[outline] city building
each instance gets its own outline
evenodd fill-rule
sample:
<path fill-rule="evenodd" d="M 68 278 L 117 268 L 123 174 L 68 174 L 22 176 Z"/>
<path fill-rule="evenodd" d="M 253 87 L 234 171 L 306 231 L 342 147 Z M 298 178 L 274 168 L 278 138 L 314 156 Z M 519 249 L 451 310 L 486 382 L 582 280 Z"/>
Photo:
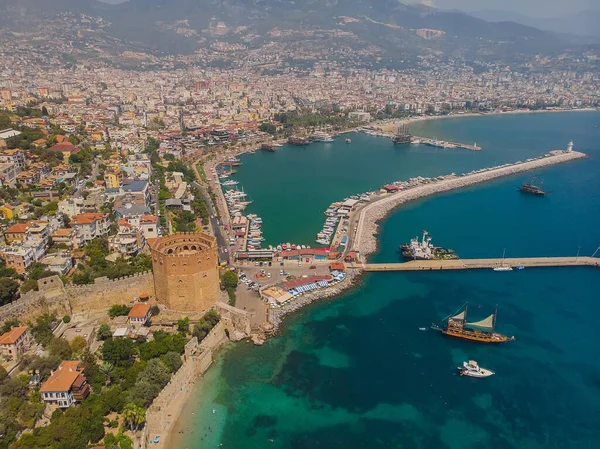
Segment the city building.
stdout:
<path fill-rule="evenodd" d="M 110 222 L 107 214 L 86 212 L 72 217 L 71 226 L 83 237 L 84 241 L 90 241 L 97 237 L 100 237 L 108 234 L 110 230 Z"/>
<path fill-rule="evenodd" d="M 140 303 L 136 303 L 131 309 L 128 316 L 129 323 L 135 326 L 142 326 L 146 324 L 150 318 L 151 314 L 150 310 L 151 308 L 149 304 Z"/>
<path fill-rule="evenodd" d="M 25 204 L 18 202 L 12 202 L 2 205 L 0 208 L 0 215 L 6 220 L 12 220 L 17 218 L 25 212 Z"/>
<path fill-rule="evenodd" d="M 66 408 L 70 407 L 76 403 L 84 400 L 90 393 L 90 387 L 84 375 L 79 361 L 63 361 L 59 366 L 56 371 L 51 372 L 50 377 L 45 381 L 40 389 L 40 392 L 43 400 L 46 404 L 55 405 L 61 408 Z"/>
<path fill-rule="evenodd" d="M 21 326 L 17 327 L 14 327 L 9 331 L 0 336 L 0 354 L 7 358 L 16 359 L 20 358 L 31 346 L 33 342 L 33 339 L 27 326 Z"/>
<path fill-rule="evenodd" d="M 67 274 L 71 269 L 73 265 L 72 257 L 67 253 L 55 253 L 44 256 L 39 262 L 46 266 L 48 270 L 63 275 Z"/>
<path fill-rule="evenodd" d="M 35 260 L 35 252 L 33 248 L 24 244 L 14 243 L 13 244 L 0 246 L 0 257 L 4 259 L 7 267 L 15 269 L 19 274 L 24 274 Z"/>

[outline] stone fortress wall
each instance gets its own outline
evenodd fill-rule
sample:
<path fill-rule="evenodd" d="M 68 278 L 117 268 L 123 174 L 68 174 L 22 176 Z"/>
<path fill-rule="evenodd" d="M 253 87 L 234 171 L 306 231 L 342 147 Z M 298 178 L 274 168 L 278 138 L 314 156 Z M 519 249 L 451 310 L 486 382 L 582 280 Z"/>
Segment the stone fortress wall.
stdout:
<path fill-rule="evenodd" d="M 183 312 L 207 310 L 216 304 L 220 296 L 219 281 L 217 266 L 218 260 L 216 238 L 202 233 L 179 233 L 157 239 L 151 244 L 151 253 L 154 275 L 154 287 L 157 301 L 168 309 Z"/>
<path fill-rule="evenodd" d="M 196 337 L 192 338 L 185 346 L 185 360 L 182 366 L 148 408 L 146 416 L 146 425 L 136 441 L 136 447 L 141 448 L 153 447 L 157 449 L 166 448 L 167 437 L 173 426 L 177 416 L 181 413 L 186 400 L 194 390 L 194 381 L 205 373 L 211 365 L 218 350 L 230 340 L 236 341 L 250 336 L 250 318 L 248 313 L 244 311 L 223 303 L 217 303 L 215 308 L 222 318 L 206 337 L 199 344 Z M 150 442 L 159 435 L 159 444 Z"/>
<path fill-rule="evenodd" d="M 77 314 L 86 315 L 101 311 L 105 311 L 111 306 L 117 304 L 127 304 L 142 293 L 149 293 L 151 301 L 155 298 L 154 291 L 154 279 L 151 271 L 109 281 L 106 277 L 97 278 L 93 284 L 78 286 L 65 286 L 59 276 L 51 276 L 38 281 L 39 291 L 31 291 L 23 295 L 17 300 L 0 308 L 0 322 L 12 319 L 18 319 L 22 322 L 32 320 L 45 313 L 53 313 L 59 316 Z"/>

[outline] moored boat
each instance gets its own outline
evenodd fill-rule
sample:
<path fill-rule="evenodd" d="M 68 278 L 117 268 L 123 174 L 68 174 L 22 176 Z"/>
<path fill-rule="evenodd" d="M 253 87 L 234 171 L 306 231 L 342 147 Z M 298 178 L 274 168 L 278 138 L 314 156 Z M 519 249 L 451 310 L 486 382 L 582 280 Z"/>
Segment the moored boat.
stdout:
<path fill-rule="evenodd" d="M 466 376 L 478 378 L 482 378 L 491 376 L 495 374 L 493 371 L 480 367 L 477 362 L 473 360 L 469 360 L 468 362 L 463 362 L 463 366 L 458 367 L 461 376 Z"/>
<path fill-rule="evenodd" d="M 445 320 L 447 322 L 445 327 L 441 327 L 435 324 L 432 325 L 432 329 L 439 331 L 444 335 L 451 337 L 483 343 L 501 343 L 514 340 L 514 336 L 510 337 L 496 332 L 496 327 L 497 307 L 494 313 L 482 320 L 471 322 L 467 322 L 468 303 L 465 304 L 459 311 L 459 312 L 447 317 Z"/>

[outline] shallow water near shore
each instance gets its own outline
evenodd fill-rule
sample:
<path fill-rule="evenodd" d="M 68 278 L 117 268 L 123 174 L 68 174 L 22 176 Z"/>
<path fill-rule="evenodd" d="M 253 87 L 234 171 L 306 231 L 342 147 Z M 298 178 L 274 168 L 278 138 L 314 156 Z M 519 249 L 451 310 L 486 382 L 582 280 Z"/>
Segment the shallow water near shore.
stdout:
<path fill-rule="evenodd" d="M 589 268 L 546 268 L 501 273 L 487 270 L 465 272 L 375 273 L 365 276 L 360 286 L 339 297 L 313 304 L 290 318 L 278 336 L 259 348 L 245 342 L 233 345 L 221 355 L 185 409 L 181 425 L 196 431 L 178 436 L 177 448 L 394 448 L 577 448 L 594 448 L 600 446 L 600 362 L 596 356 L 600 351 L 596 328 L 600 305 L 597 299 L 600 271 Z M 456 149 L 456 160 L 449 154 L 412 155 L 412 147 L 405 156 L 441 173 L 467 169 L 452 168 L 464 163 L 479 167 L 533 157 L 574 139 L 577 148 L 589 154 L 588 159 L 540 170 L 550 195 L 543 198 L 522 195 L 515 189 L 531 175 L 524 174 L 415 202 L 398 209 L 381 224 L 378 250 L 372 261 L 398 261 L 397 246 L 427 228 L 436 244 L 454 248 L 462 257 L 500 257 L 506 247 L 507 257 L 558 255 L 591 254 L 600 243 L 600 143 L 600 113 L 572 113 L 442 120 L 413 124 L 413 133 L 454 140 L 475 140 L 485 148 L 480 154 Z M 498 331 L 516 336 L 516 341 L 502 345 L 488 346 L 447 339 L 427 329 L 468 301 L 472 319 L 486 317 L 498 305 Z M 295 201 L 304 201 L 301 190 L 287 189 L 288 202 L 275 209 L 262 205 L 251 191 L 265 223 L 273 217 L 285 216 Z M 457 377 L 456 367 L 469 358 L 498 373 L 487 380 Z M 251 161 L 281 154 L 259 153 L 245 157 L 237 177 L 246 177 Z M 320 227 L 322 210 L 313 211 L 306 203 L 306 217 Z M 362 191 L 346 184 L 347 195 Z M 284 239 L 301 242 L 300 235 L 292 234 Z M 210 424 L 212 431 L 206 439 L 202 428 Z M 338 195 L 323 184 L 321 192 Z M 291 180 L 289 185 L 302 185 L 301 180 Z M 377 185 L 402 176 L 381 179 Z M 274 229 L 291 219 L 287 215 Z M 352 135 L 352 148 L 360 140 Z M 382 140 L 363 136 L 367 142 Z M 324 200 L 326 206 L 338 197 Z M 378 166 L 390 165 L 381 159 Z"/>

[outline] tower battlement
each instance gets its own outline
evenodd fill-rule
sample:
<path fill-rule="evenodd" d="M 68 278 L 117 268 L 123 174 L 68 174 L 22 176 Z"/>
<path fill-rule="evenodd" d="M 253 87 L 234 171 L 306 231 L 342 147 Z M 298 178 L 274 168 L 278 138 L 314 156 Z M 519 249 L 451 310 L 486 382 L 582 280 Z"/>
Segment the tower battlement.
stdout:
<path fill-rule="evenodd" d="M 153 266 L 155 288 L 157 300 L 171 310 L 186 311 L 197 311 L 206 310 L 216 303 L 220 294 L 217 268 L 218 260 L 216 238 L 202 233 L 179 233 L 155 239 L 151 245 L 151 254 Z"/>

